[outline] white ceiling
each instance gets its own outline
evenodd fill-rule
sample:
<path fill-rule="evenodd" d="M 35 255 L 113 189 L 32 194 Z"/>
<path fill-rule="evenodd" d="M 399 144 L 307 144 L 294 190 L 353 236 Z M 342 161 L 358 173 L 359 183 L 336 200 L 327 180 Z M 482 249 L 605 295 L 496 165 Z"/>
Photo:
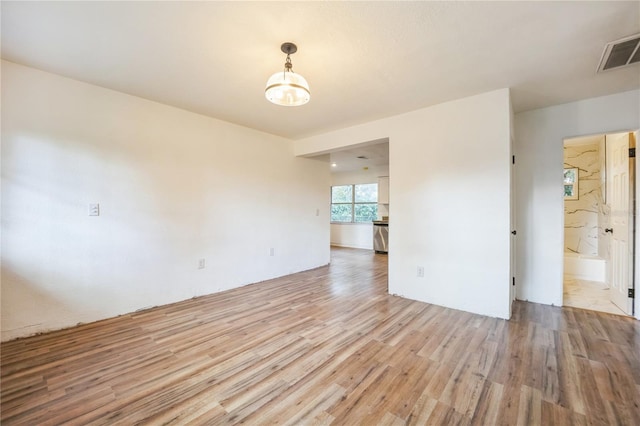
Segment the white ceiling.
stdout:
<path fill-rule="evenodd" d="M 500 88 L 512 87 L 515 112 L 640 88 L 640 65 L 599 74 L 595 73 L 605 43 L 640 32 L 640 2 L 172 2 L 1 2 L 2 57 L 8 60 L 293 139 L 304 137 Z M 282 67 L 285 59 L 279 48 L 283 41 L 297 42 L 299 50 L 292 58 L 294 69 L 310 82 L 312 97 L 309 104 L 291 109 L 270 104 L 263 96 L 267 78 Z"/>
<path fill-rule="evenodd" d="M 366 143 L 347 149 L 336 150 L 329 153 L 329 160 L 332 172 L 348 172 L 363 170 L 364 167 L 371 169 L 389 165 L 389 146 L 388 139 Z"/>

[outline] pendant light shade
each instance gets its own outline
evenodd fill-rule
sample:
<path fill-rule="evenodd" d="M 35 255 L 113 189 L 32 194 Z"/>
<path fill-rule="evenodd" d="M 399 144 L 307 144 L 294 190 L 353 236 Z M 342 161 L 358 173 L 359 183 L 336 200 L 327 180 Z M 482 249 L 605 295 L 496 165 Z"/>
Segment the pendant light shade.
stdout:
<path fill-rule="evenodd" d="M 287 56 L 284 70 L 273 74 L 267 81 L 265 92 L 265 97 L 271 102 L 278 105 L 287 106 L 298 106 L 306 104 L 310 99 L 310 93 L 309 86 L 305 78 L 298 74 L 293 72 L 290 55 L 297 51 L 296 45 L 292 43 L 283 43 L 281 49 Z"/>
<path fill-rule="evenodd" d="M 310 95 L 309 86 L 306 80 L 301 75 L 291 72 L 281 72 L 274 73 L 268 80 L 265 92 L 266 98 L 271 102 L 279 105 L 288 106 L 297 106 L 306 104 L 310 99 Z"/>

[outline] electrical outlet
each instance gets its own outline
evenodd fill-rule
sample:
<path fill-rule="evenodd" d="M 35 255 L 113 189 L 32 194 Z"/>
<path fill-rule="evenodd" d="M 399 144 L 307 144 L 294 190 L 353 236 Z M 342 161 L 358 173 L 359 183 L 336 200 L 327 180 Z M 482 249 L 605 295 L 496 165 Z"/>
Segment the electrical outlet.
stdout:
<path fill-rule="evenodd" d="M 89 216 L 99 216 L 100 214 L 99 204 L 97 203 L 90 203 L 89 206 L 88 212 Z"/>
<path fill-rule="evenodd" d="M 417 277 L 421 277 L 420 278 L 424 277 L 424 267 L 420 266 L 418 266 L 417 269 Z"/>
<path fill-rule="evenodd" d="M 274 256 L 275 254 L 275 250 L 274 248 L 270 248 L 269 254 L 270 256 Z"/>
<path fill-rule="evenodd" d="M 198 264 L 198 269 L 204 269 L 205 267 L 205 259 L 203 258 L 201 259 L 199 259 Z"/>

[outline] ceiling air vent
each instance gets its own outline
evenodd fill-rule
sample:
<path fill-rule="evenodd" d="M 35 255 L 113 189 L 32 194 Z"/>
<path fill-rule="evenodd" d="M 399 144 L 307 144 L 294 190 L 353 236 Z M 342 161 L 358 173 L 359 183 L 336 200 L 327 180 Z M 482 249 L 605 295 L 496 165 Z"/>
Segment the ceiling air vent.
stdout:
<path fill-rule="evenodd" d="M 621 67 L 640 62 L 640 34 L 636 34 L 631 36 L 618 40 L 606 44 L 604 51 L 597 70 L 599 72 Z"/>

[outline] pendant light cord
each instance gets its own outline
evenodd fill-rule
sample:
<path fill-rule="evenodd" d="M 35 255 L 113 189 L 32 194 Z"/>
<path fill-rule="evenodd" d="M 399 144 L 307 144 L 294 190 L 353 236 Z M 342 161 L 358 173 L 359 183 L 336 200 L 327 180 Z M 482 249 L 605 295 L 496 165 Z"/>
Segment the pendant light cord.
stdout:
<path fill-rule="evenodd" d="M 290 57 L 290 54 L 287 54 L 284 71 L 286 74 L 287 70 L 289 72 L 293 72 L 292 69 L 292 65 Z"/>

